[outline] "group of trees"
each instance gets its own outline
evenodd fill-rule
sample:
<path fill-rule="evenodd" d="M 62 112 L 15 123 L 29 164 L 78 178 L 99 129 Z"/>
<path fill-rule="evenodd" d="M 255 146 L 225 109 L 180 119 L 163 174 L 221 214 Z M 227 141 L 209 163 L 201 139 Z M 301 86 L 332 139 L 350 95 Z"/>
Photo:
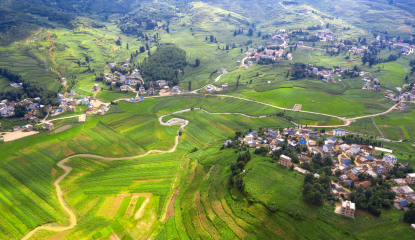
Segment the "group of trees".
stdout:
<path fill-rule="evenodd" d="M 327 156 L 323 159 L 320 153 L 316 153 L 318 154 L 313 155 L 310 163 L 306 162 L 301 164 L 300 167 L 305 169 L 313 173 L 317 173 L 321 174 L 325 173 L 326 176 L 330 176 L 332 175 L 331 166 L 333 165 L 333 161 L 331 157 Z"/>
<path fill-rule="evenodd" d="M 239 155 L 236 162 L 238 162 L 236 164 L 232 164 L 230 167 L 231 171 L 232 171 L 232 175 L 230 178 L 230 184 L 232 187 L 236 183 L 236 185 L 240 190 L 244 191 L 243 178 L 240 173 L 241 173 L 245 166 L 251 159 L 251 155 L 248 149 L 245 153 Z M 235 175 L 236 177 L 236 181 L 235 180 Z"/>
<path fill-rule="evenodd" d="M 303 196 L 305 201 L 313 204 L 318 206 L 322 206 L 323 205 L 326 198 L 332 200 L 336 199 L 332 196 L 334 195 L 330 194 L 330 178 L 326 176 L 322 176 L 318 179 L 313 176 L 313 174 L 306 174 L 305 178 L 304 179 L 303 192 Z"/>
<path fill-rule="evenodd" d="M 368 145 L 377 146 L 381 147 L 382 146 L 382 142 L 381 141 L 377 141 L 370 138 L 365 138 L 357 136 L 353 135 L 342 136 L 342 139 L 345 143 L 350 144 L 354 143 L 364 145 Z"/>
<path fill-rule="evenodd" d="M 186 58 L 186 52 L 182 49 L 174 45 L 163 45 L 158 47 L 157 51 L 148 57 L 148 61 L 143 62 L 140 67 L 142 76 L 145 81 L 156 81 L 161 79 L 170 80 L 173 82 L 173 85 L 177 85 L 179 82 L 178 77 L 179 71 L 184 71 L 184 67 L 187 65 Z"/>
<path fill-rule="evenodd" d="M 356 191 L 351 193 L 349 200 L 355 203 L 356 209 L 366 210 L 377 217 L 381 215 L 381 211 L 382 207 L 390 208 L 392 206 L 393 200 L 395 197 L 395 192 L 388 190 L 387 186 L 375 186 L 372 188 L 365 190 L 360 186 L 359 186 Z"/>

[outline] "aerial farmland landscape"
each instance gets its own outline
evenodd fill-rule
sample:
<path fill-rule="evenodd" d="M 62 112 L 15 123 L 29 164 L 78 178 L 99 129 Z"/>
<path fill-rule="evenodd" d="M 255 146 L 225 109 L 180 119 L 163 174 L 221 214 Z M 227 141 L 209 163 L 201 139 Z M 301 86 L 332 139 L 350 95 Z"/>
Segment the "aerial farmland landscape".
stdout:
<path fill-rule="evenodd" d="M 180 0 L 0 0 L 0 239 L 168 240 L 173 239 L 415 239 L 415 144 L 415 2 L 408 0 L 239 0 L 204 1 Z"/>

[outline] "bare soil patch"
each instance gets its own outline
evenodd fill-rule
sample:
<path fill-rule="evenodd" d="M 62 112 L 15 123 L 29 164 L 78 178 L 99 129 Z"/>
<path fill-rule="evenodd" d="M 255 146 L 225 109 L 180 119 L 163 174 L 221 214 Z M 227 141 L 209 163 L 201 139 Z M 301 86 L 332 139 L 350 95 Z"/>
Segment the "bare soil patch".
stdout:
<path fill-rule="evenodd" d="M 52 174 L 53 177 L 57 171 L 55 168 L 52 168 L 51 174 Z"/>
<path fill-rule="evenodd" d="M 10 132 L 6 133 L 3 137 L 4 137 L 4 142 L 8 142 L 23 138 L 34 135 L 40 133 L 36 131 L 22 132 L 24 131 L 17 131 L 15 132 Z"/>
<path fill-rule="evenodd" d="M 63 150 L 63 152 L 65 156 L 65 157 L 71 155 L 72 155 L 76 153 L 68 147 L 66 146 Z"/>
<path fill-rule="evenodd" d="M 175 193 L 173 195 L 171 199 L 167 210 L 166 217 L 164 221 L 165 222 L 174 215 L 175 210 L 174 207 L 175 201 L 179 193 L 179 189 L 177 189 Z"/>

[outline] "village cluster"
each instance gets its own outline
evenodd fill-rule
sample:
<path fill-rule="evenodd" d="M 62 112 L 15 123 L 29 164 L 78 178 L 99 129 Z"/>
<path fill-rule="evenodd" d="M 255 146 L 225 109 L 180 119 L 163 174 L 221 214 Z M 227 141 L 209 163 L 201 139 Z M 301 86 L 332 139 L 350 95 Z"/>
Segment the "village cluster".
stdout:
<path fill-rule="evenodd" d="M 399 40 L 395 38 L 392 39 L 392 41 L 388 41 L 384 39 L 382 39 L 382 37 L 378 35 L 376 39 L 376 41 L 371 41 L 370 44 L 372 46 L 376 46 L 385 45 L 391 48 L 391 50 L 400 49 L 404 55 L 409 55 L 413 53 L 414 53 L 415 45 L 411 45 L 408 43 L 403 43 L 403 40 Z M 363 45 L 359 47 L 354 46 L 349 50 L 351 53 L 356 54 L 360 56 L 363 56 L 365 51 L 368 50 L 368 46 L 364 45 Z"/>
<path fill-rule="evenodd" d="M 245 136 L 238 139 L 241 144 L 246 145 L 252 148 L 269 148 L 271 153 L 280 149 L 282 144 L 287 144 L 287 147 L 295 149 L 299 146 L 308 148 L 306 152 L 297 153 L 300 163 L 307 163 L 311 164 L 312 156 L 316 154 L 321 154 L 322 158 L 330 157 L 334 163 L 331 167 L 332 174 L 338 176 L 338 180 L 331 182 L 331 188 L 330 193 L 336 197 L 344 200 L 348 198 L 351 193 L 349 188 L 353 187 L 356 189 L 361 186 L 364 190 L 373 185 L 371 181 L 361 181 L 358 174 L 364 174 L 373 178 L 382 178 L 392 181 L 396 184 L 392 189 L 396 194 L 394 202 L 394 206 L 399 209 L 408 210 L 407 205 L 411 202 L 415 203 L 415 191 L 407 184 L 415 184 L 415 173 L 408 173 L 405 178 L 391 178 L 389 172 L 393 170 L 396 164 L 398 159 L 392 154 L 392 150 L 386 148 L 355 144 L 347 144 L 340 138 L 346 135 L 344 130 L 337 129 L 325 134 L 306 128 L 297 129 L 293 128 L 281 130 L 263 129 L 261 134 L 257 131 L 251 131 Z M 278 164 L 303 174 L 309 174 L 308 170 L 301 168 L 294 163 L 290 157 L 281 154 Z M 354 218 L 355 204 L 349 201 L 343 201 L 341 207 L 336 210 L 337 213 Z M 224 144 L 225 148 L 230 146 L 234 143 L 228 139 Z M 333 135 L 323 141 L 324 135 Z M 313 177 L 320 178 L 319 174 L 315 173 Z"/>

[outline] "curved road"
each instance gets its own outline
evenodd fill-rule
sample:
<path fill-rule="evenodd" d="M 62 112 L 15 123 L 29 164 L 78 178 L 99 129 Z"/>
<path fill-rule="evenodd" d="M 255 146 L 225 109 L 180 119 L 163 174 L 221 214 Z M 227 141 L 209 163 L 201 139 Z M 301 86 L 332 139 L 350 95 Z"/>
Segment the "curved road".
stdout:
<path fill-rule="evenodd" d="M 26 240 L 30 238 L 40 230 L 59 231 L 64 231 L 69 230 L 77 225 L 77 220 L 76 215 L 72 209 L 68 205 L 64 199 L 63 191 L 60 185 L 61 181 L 71 172 L 73 168 L 64 164 L 74 158 L 79 157 L 93 158 L 102 160 L 107 161 L 128 160 L 132 160 L 137 158 L 142 157 L 155 153 L 159 154 L 164 153 L 170 153 L 175 152 L 179 142 L 179 132 L 185 128 L 188 125 L 189 121 L 184 119 L 176 118 L 171 119 L 167 122 L 163 122 L 162 118 L 172 115 L 192 111 L 192 109 L 187 109 L 167 114 L 162 116 L 158 119 L 161 125 L 167 126 L 180 125 L 180 127 L 175 138 L 175 142 L 172 148 L 166 151 L 162 150 L 151 150 L 143 154 L 135 156 L 114 158 L 112 157 L 105 157 L 97 155 L 89 154 L 78 154 L 70 156 L 60 161 L 57 165 L 63 169 L 64 173 L 59 178 L 55 180 L 54 184 L 56 188 L 56 192 L 59 204 L 61 205 L 63 209 L 69 217 L 69 225 L 65 226 L 54 226 L 51 224 L 47 224 L 37 227 L 25 235 L 21 240 Z M 251 118 L 262 118 L 267 116 L 252 116 L 240 113 L 211 113 L 205 110 L 198 108 L 194 108 L 194 110 L 201 110 L 206 113 L 211 114 L 219 115 L 224 114 L 236 114 Z"/>

